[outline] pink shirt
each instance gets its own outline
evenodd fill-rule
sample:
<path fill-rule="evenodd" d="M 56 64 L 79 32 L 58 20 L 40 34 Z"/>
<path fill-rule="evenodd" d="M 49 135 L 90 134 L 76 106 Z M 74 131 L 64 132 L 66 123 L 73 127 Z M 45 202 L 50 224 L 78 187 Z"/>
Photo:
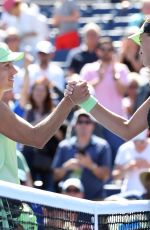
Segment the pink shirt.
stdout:
<path fill-rule="evenodd" d="M 123 108 L 122 100 L 123 98 L 118 92 L 116 88 L 116 83 L 112 75 L 112 66 L 111 64 L 105 74 L 105 75 L 103 79 L 99 84 L 95 86 L 95 95 L 99 102 L 108 109 L 118 114 L 119 115 L 126 117 L 126 114 Z M 91 80 L 99 78 L 98 72 L 100 64 L 100 62 L 98 61 L 96 62 L 87 64 L 82 68 L 81 73 L 81 78 L 87 81 L 91 81 Z M 128 85 L 128 80 L 127 76 L 129 71 L 126 65 L 125 65 L 121 63 L 116 63 L 115 66 L 115 71 L 120 75 L 120 79 L 119 79 L 124 85 Z"/>

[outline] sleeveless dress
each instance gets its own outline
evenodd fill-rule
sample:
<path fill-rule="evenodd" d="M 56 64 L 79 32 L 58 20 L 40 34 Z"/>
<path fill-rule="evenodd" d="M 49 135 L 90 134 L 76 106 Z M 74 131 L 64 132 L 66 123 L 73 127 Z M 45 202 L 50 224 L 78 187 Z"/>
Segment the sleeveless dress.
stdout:
<path fill-rule="evenodd" d="M 5 181 L 19 184 L 20 183 L 18 177 L 18 168 L 17 164 L 16 147 L 16 142 L 15 142 L 12 140 L 1 134 L 0 135 L 0 180 L 1 180 Z"/>

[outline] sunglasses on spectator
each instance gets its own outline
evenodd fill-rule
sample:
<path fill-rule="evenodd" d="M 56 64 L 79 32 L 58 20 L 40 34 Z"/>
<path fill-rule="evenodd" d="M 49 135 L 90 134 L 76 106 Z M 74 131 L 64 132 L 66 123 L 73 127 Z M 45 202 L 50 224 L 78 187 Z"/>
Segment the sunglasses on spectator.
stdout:
<path fill-rule="evenodd" d="M 144 144 L 146 140 L 146 137 L 143 141 L 143 139 L 135 139 L 134 141 L 135 143 L 140 142 L 142 144 Z"/>
<path fill-rule="evenodd" d="M 6 38 L 6 42 L 17 41 L 19 40 L 19 37 L 17 37 L 13 36 L 15 37 L 10 37 Z"/>
<path fill-rule="evenodd" d="M 105 52 L 110 52 L 114 50 L 113 47 L 108 47 L 110 48 L 106 47 L 101 47 L 100 49 Z"/>
<path fill-rule="evenodd" d="M 94 123 L 90 120 L 79 120 L 78 119 L 77 124 L 81 125 L 84 124 L 88 125 Z"/>
<path fill-rule="evenodd" d="M 65 192 L 70 193 L 80 193 L 81 191 L 77 188 L 73 187 L 75 188 L 67 188 L 65 191 Z"/>
<path fill-rule="evenodd" d="M 39 51 L 38 54 L 42 56 L 43 55 L 44 56 L 49 55 L 49 54 Z"/>
<path fill-rule="evenodd" d="M 138 87 L 138 85 L 129 85 L 129 88 L 132 89 L 137 89 Z"/>

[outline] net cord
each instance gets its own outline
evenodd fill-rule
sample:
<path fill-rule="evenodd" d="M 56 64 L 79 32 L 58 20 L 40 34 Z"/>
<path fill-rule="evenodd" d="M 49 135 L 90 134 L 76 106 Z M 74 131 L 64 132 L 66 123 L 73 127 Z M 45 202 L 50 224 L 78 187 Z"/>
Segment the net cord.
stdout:
<path fill-rule="evenodd" d="M 0 181 L 0 197 L 12 198 L 13 199 L 25 201 L 38 204 L 54 207 L 64 209 L 66 209 L 79 212 L 89 213 L 95 215 L 113 214 L 117 214 L 119 213 L 121 214 L 135 212 L 150 211 L 150 201 L 146 200 L 134 200 L 118 202 L 114 201 L 91 201 L 83 199 L 77 198 L 73 198 L 69 196 L 64 195 L 45 191 L 38 189 L 33 188 L 24 186 L 2 181 Z"/>

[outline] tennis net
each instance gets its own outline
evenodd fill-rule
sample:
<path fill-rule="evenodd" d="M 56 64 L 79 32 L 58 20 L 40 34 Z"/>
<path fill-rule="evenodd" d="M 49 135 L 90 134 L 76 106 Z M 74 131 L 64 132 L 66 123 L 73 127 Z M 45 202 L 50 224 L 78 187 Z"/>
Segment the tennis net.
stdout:
<path fill-rule="evenodd" d="M 120 203 L 113 201 L 90 201 L 49 192 L 23 186 L 0 181 L 0 229 L 3 230 L 11 229 L 20 230 L 42 230 L 46 229 L 51 230 L 138 230 L 150 230 L 150 201 L 127 201 Z"/>

